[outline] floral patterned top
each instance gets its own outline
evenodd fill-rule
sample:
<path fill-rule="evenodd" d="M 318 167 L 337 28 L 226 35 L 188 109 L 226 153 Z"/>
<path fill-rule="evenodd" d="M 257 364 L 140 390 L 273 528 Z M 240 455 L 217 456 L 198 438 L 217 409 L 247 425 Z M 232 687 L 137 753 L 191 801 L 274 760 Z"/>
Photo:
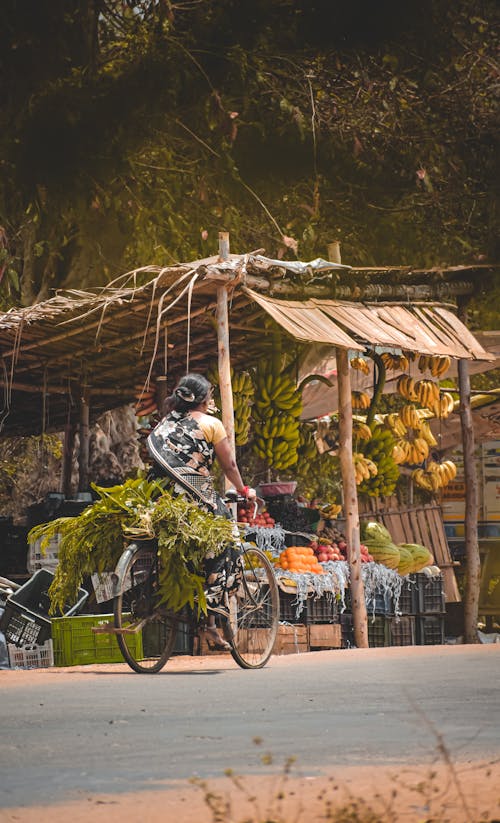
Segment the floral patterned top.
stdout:
<path fill-rule="evenodd" d="M 161 468 L 183 469 L 183 474 L 190 470 L 193 475 L 198 475 L 206 478 L 206 482 L 195 484 L 205 496 L 212 498 L 215 494 L 210 473 L 215 456 L 215 444 L 227 435 L 220 420 L 213 418 L 208 421 L 208 427 L 203 419 L 198 419 L 187 413 L 172 411 L 166 415 L 149 436 L 147 442 L 148 448 L 157 465 Z"/>

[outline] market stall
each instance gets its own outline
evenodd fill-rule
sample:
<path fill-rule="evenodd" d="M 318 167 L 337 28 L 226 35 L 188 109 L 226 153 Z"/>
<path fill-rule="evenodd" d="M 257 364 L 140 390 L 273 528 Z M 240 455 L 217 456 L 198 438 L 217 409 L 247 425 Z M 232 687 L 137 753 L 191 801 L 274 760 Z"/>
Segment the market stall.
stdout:
<path fill-rule="evenodd" d="M 430 494 L 442 488 L 454 469 L 433 455 L 427 420 L 451 414 L 450 396 L 438 385 L 451 361 L 486 361 L 492 359 L 443 301 L 472 291 L 471 269 L 453 269 L 446 273 L 391 271 L 388 285 L 387 270 L 359 270 L 321 259 L 308 263 L 267 259 L 258 254 L 230 255 L 227 236 L 222 235 L 219 257 L 164 269 L 141 268 L 94 292 L 68 292 L 32 307 L 7 313 L 0 320 L 0 337 L 4 366 L 4 433 L 43 431 L 65 426 L 67 454 L 77 427 L 79 431 L 80 492 L 88 490 L 88 427 L 101 411 L 135 401 L 139 435 L 145 437 L 157 418 L 165 391 L 187 369 L 217 373 L 224 425 L 239 447 L 246 448 L 268 479 L 294 479 L 299 458 L 306 462 L 326 444 L 325 452 L 338 453 L 339 494 L 321 503 L 343 507 L 342 540 L 316 543 L 313 529 L 304 530 L 303 545 L 296 543 L 298 530 L 283 528 L 277 516 L 269 515 L 275 522 L 270 550 L 278 561 L 276 573 L 283 585 L 296 590 L 295 599 L 304 612 L 305 598 L 344 604 L 348 587 L 355 644 L 369 645 L 368 610 L 383 579 L 396 618 L 400 579 L 433 565 L 430 556 L 425 564 L 398 567 L 395 534 L 386 540 L 385 565 L 364 549 L 359 526 L 358 491 L 370 485 L 381 510 L 399 465 Z M 301 428 L 302 404 L 297 379 L 300 360 L 308 344 L 325 344 L 335 351 L 338 398 L 335 421 Z M 376 417 L 376 390 L 372 396 L 356 381 L 371 357 L 376 366 L 378 386 L 387 370 L 398 369 L 407 380 L 397 383 L 404 403 L 400 411 Z M 298 547 L 309 550 L 302 557 L 316 558 L 315 570 L 283 568 L 282 552 Z M 330 546 L 334 556 L 336 541 L 338 558 L 318 549 Z M 397 297 L 404 300 L 404 306 L 388 302 Z"/>

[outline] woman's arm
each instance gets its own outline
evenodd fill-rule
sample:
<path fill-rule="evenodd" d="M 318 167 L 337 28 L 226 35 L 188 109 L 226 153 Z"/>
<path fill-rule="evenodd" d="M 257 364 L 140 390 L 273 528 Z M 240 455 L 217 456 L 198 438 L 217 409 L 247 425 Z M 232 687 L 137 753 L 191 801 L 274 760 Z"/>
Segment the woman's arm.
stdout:
<path fill-rule="evenodd" d="M 238 491 L 242 491 L 245 487 L 230 445 L 229 439 L 226 437 L 215 445 L 215 451 L 217 459 L 225 475 Z"/>

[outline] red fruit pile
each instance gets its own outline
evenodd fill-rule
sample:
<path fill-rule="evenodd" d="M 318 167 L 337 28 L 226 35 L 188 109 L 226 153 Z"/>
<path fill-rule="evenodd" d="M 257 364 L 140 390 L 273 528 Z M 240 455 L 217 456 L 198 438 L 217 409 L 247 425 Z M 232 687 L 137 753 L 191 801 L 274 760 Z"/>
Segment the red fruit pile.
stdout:
<path fill-rule="evenodd" d="M 271 528 L 275 525 L 275 521 L 266 510 L 254 514 L 254 503 L 248 503 L 247 506 L 241 505 L 238 506 L 237 517 L 238 522 L 254 526 Z"/>
<path fill-rule="evenodd" d="M 319 562 L 337 561 L 342 560 L 347 560 L 347 546 L 344 540 L 328 543 L 319 543 L 316 541 L 311 542 L 310 546 L 313 550 Z M 373 562 L 374 560 L 365 545 L 361 544 L 360 548 L 361 562 Z"/>

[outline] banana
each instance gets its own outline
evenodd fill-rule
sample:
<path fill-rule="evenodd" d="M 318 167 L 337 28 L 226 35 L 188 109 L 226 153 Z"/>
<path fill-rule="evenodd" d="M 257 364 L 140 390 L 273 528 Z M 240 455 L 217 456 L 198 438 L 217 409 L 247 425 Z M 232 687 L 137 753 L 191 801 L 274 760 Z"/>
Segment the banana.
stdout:
<path fill-rule="evenodd" d="M 356 419 L 353 419 L 353 432 L 357 438 L 358 437 L 364 440 L 371 440 L 372 434 L 370 427 L 366 423 Z"/>
<path fill-rule="evenodd" d="M 409 428 L 414 428 L 418 429 L 420 425 L 420 418 L 414 405 L 412 404 L 406 404 L 400 411 L 399 415 L 404 425 Z"/>
<path fill-rule="evenodd" d="M 446 418 L 453 412 L 454 408 L 454 401 L 452 395 L 448 393 L 443 393 L 439 401 L 440 415 L 442 418 Z"/>
<path fill-rule="evenodd" d="M 419 370 L 423 373 L 429 369 L 429 366 L 430 356 L 425 354 L 421 354 L 418 361 L 418 366 Z"/>
<path fill-rule="evenodd" d="M 368 364 L 365 359 L 359 356 L 357 356 L 350 360 L 350 365 L 353 369 L 361 371 L 368 376 L 370 373 L 370 368 Z"/>
<path fill-rule="evenodd" d="M 437 446 L 437 442 L 432 433 L 429 423 L 425 420 L 421 420 L 420 427 L 420 433 L 422 438 L 427 442 L 430 447 Z"/>
<path fill-rule="evenodd" d="M 367 409 L 370 405 L 371 401 L 369 395 L 364 392 L 360 391 L 353 391 L 351 397 L 352 403 L 352 407 L 356 409 Z"/>
<path fill-rule="evenodd" d="M 438 364 L 436 377 L 442 377 L 448 371 L 451 365 L 451 358 L 448 356 L 440 356 Z"/>

